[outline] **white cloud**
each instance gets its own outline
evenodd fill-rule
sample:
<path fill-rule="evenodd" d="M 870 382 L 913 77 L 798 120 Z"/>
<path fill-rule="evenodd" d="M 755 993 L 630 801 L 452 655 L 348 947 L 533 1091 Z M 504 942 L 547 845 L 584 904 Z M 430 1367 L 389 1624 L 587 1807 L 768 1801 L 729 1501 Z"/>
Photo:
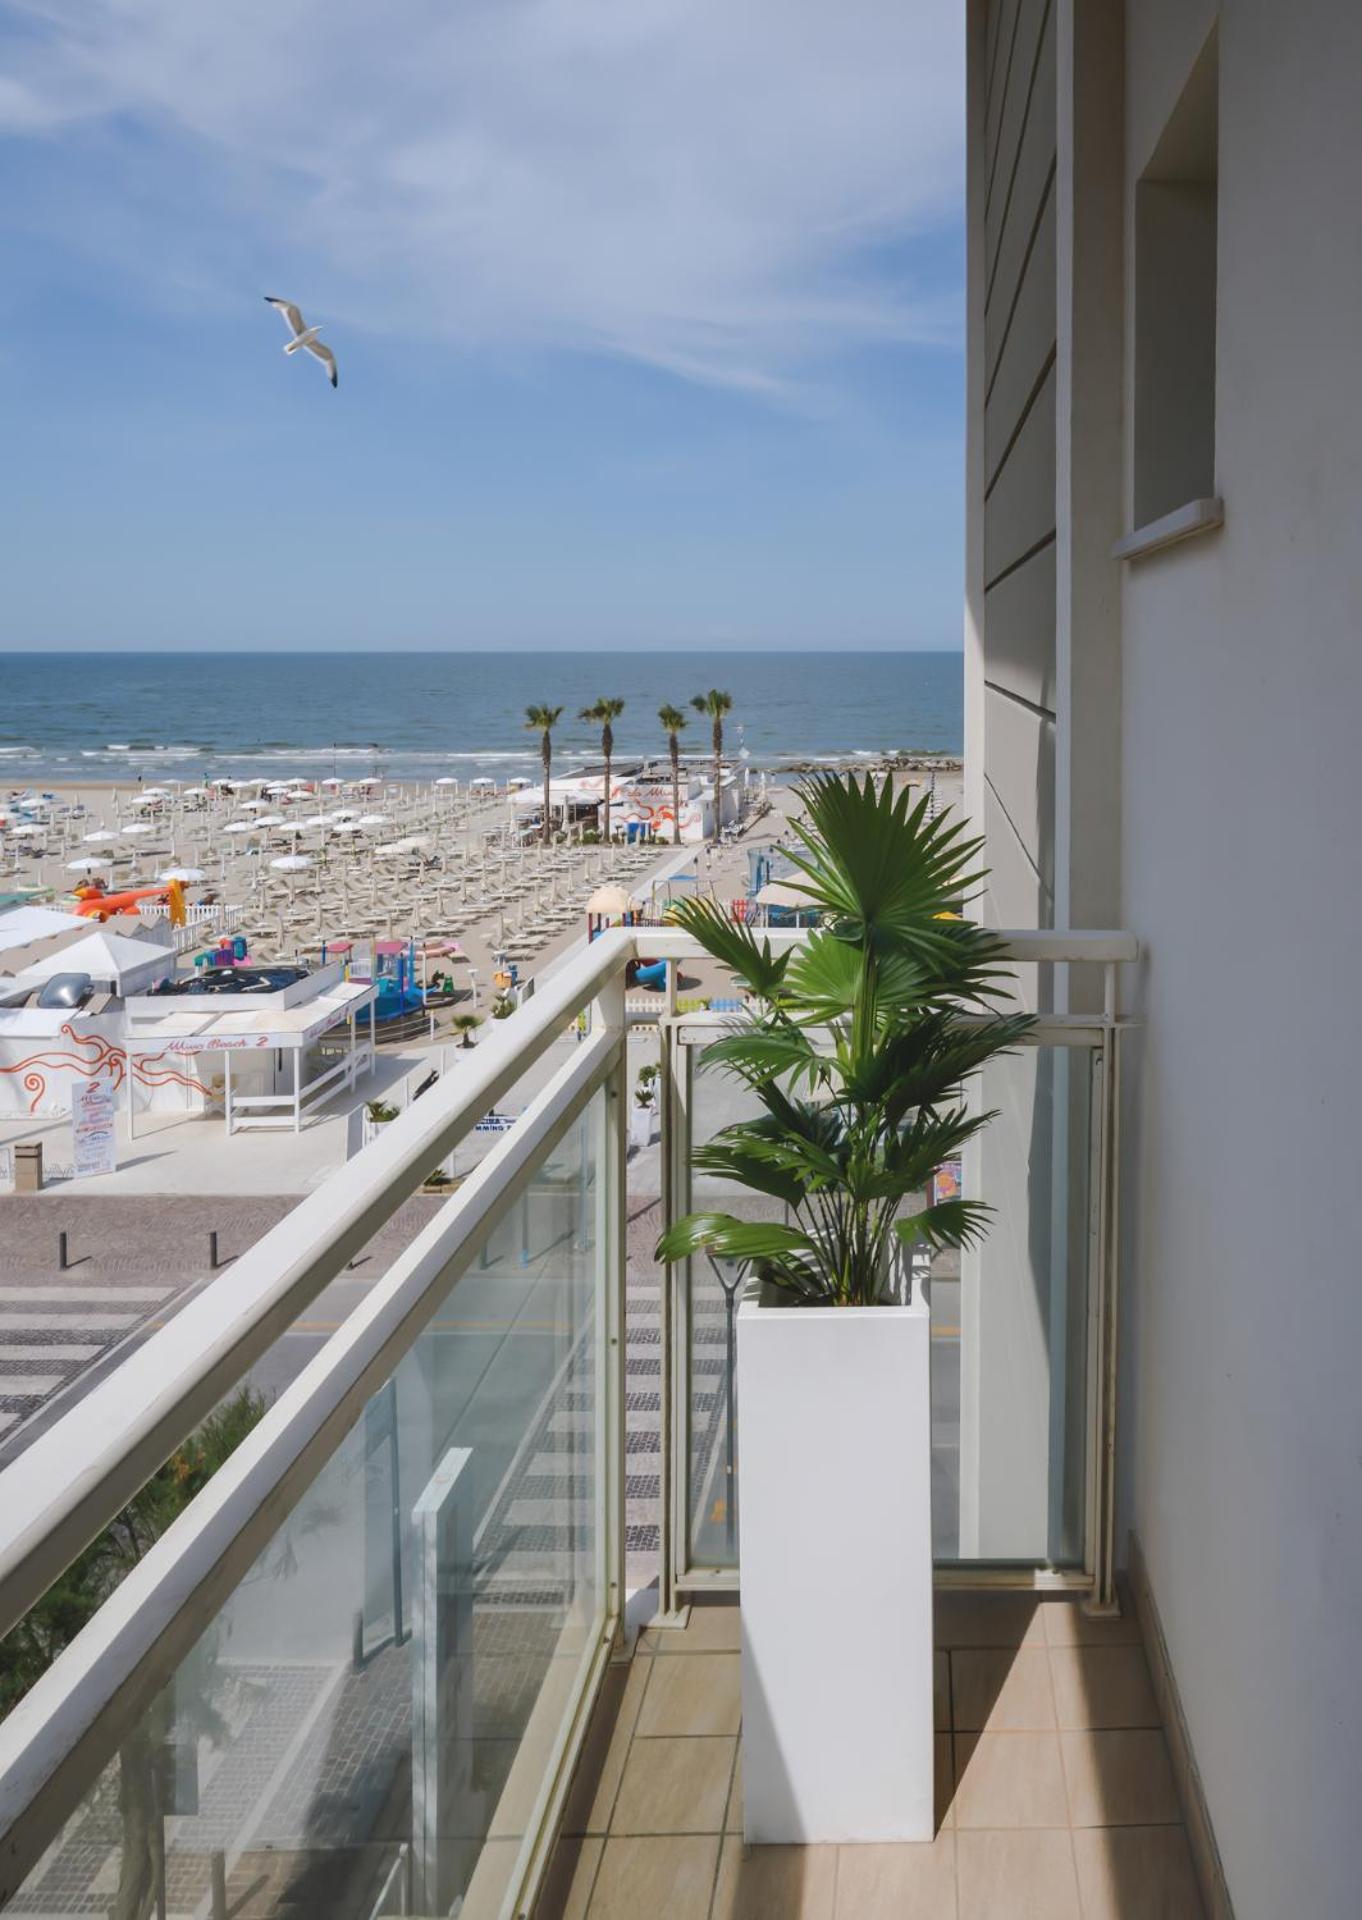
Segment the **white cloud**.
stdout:
<path fill-rule="evenodd" d="M 954 319 L 934 286 L 913 286 L 902 245 L 954 215 L 962 188 L 962 11 L 957 0 L 27 0 L 27 31 L 7 47 L 0 134 L 60 142 L 79 127 L 115 158 L 94 199 L 118 195 L 121 128 L 157 135 L 156 154 L 183 152 L 187 180 L 212 179 L 214 219 L 239 223 L 255 256 L 297 264 L 285 290 L 341 317 L 384 330 L 422 328 L 468 344 L 525 342 L 627 355 L 691 378 L 777 387 L 820 358 L 862 343 L 943 338 Z M 144 149 L 135 188 L 141 231 L 168 270 L 192 280 L 212 253 L 182 179 L 147 180 Z"/>

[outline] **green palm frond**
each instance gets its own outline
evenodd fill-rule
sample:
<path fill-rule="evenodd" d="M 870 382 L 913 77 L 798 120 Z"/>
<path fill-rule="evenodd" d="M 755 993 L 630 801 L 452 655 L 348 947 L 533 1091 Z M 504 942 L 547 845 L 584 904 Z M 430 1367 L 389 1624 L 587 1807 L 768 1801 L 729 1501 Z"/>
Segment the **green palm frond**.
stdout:
<path fill-rule="evenodd" d="M 749 927 L 730 921 L 716 902 L 708 899 L 690 899 L 677 903 L 670 911 L 671 922 L 693 937 L 714 958 L 731 971 L 748 990 L 759 998 L 769 1000 L 778 993 L 789 963 L 789 952 L 773 953 L 769 940 L 758 941 Z"/>
<path fill-rule="evenodd" d="M 901 1244 L 907 1247 L 922 1246 L 934 1249 L 961 1248 L 976 1244 L 984 1237 L 993 1209 L 983 1202 L 965 1199 L 953 1199 L 930 1206 L 911 1216 L 896 1221 L 894 1231 Z"/>

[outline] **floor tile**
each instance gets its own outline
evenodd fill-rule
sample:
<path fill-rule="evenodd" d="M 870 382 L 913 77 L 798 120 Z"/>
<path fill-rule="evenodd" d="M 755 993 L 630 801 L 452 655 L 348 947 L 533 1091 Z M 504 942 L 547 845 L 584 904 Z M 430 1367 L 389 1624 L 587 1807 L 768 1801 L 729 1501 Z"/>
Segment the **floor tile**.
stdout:
<path fill-rule="evenodd" d="M 1051 1648 L 1049 1656 L 1053 1677 L 1058 1722 L 1061 1728 L 1155 1727 L 1161 1724 L 1142 1648 L 1135 1646 L 1081 1646 Z"/>
<path fill-rule="evenodd" d="M 607 1717 L 594 1722 L 567 1799 L 561 1830 L 567 1836 L 606 1832 L 652 1663 L 637 1654 L 627 1670 L 612 1669 L 605 1684 L 618 1692 L 618 1704 L 612 1724 Z"/>
<path fill-rule="evenodd" d="M 1044 1643 L 1043 1605 L 1033 1594 L 988 1594 L 941 1592 L 935 1596 L 935 1644 L 940 1648 L 953 1649 L 957 1647 L 989 1648 L 1038 1646 Z"/>
<path fill-rule="evenodd" d="M 1068 1825 L 1068 1810 L 1058 1734 L 1051 1732 L 989 1732 L 955 1735 L 956 1790 L 953 1803 L 957 1828 L 1058 1828 Z"/>
<path fill-rule="evenodd" d="M 611 1837 L 605 1843 L 588 1912 L 589 1920 L 683 1920 L 707 1920 L 719 1847 L 717 1836 L 657 1837 Z"/>
<path fill-rule="evenodd" d="M 710 1653 L 685 1657 L 659 1657 L 650 1662 L 653 1670 L 639 1716 L 637 1731 L 640 1736 L 737 1735 L 740 1719 L 740 1655 L 728 1653 Z"/>
<path fill-rule="evenodd" d="M 1066 1779 L 1070 1823 L 1076 1827 L 1177 1824 L 1182 1818 L 1163 1732 L 1159 1729 L 1065 1731 L 1060 1737 Z"/>
<path fill-rule="evenodd" d="M 640 1637 L 640 1646 L 648 1651 L 663 1654 L 684 1654 L 719 1651 L 741 1651 L 741 1614 L 738 1605 L 692 1606 L 688 1625 L 684 1630 L 666 1629 L 648 1629 Z"/>
<path fill-rule="evenodd" d="M 835 1920 L 953 1920 L 955 1910 L 956 1836 L 945 1832 L 929 1845 L 887 1845 L 843 1846 L 838 1852 Z"/>
<path fill-rule="evenodd" d="M 724 1825 L 726 1833 L 735 1832 L 741 1834 L 743 1827 L 742 1776 L 742 1757 L 741 1740 L 739 1743 Z"/>
<path fill-rule="evenodd" d="M 1014 1650 L 968 1650 L 951 1653 L 951 1672 L 954 1721 L 957 1730 L 1051 1730 L 1056 1724 L 1049 1654 L 1042 1648 Z"/>
<path fill-rule="evenodd" d="M 1092 1829 L 1075 1832 L 1073 1838 L 1084 1920 L 1202 1920 L 1203 1911 L 1185 1832 L 1181 1826 Z"/>
<path fill-rule="evenodd" d="M 949 1657 L 946 1652 L 938 1650 L 934 1653 L 933 1668 L 934 1727 L 939 1731 L 949 1730 L 951 1726 L 950 1680 Z"/>
<path fill-rule="evenodd" d="M 934 1770 L 935 1816 L 938 1830 L 954 1826 L 955 1773 L 952 1740 L 948 1733 L 941 1732 L 934 1734 Z"/>
<path fill-rule="evenodd" d="M 713 1920 L 832 1920 L 838 1849 L 827 1847 L 744 1846 L 739 1838 L 725 1838 L 713 1909 Z"/>
<path fill-rule="evenodd" d="M 630 1749 L 610 1824 L 611 1834 L 718 1833 L 722 1827 L 737 1745 L 735 1737 L 637 1738 Z"/>
<path fill-rule="evenodd" d="M 1130 1607 L 1117 1616 L 1097 1618 L 1089 1616 L 1077 1599 L 1047 1603 L 1042 1609 L 1047 1643 L 1051 1646 L 1086 1645 L 1142 1645 L 1138 1621 Z"/>
<path fill-rule="evenodd" d="M 958 1920 L 1080 1920 L 1079 1898 L 1069 1831 L 956 1832 Z"/>
<path fill-rule="evenodd" d="M 604 1844 L 599 1836 L 559 1839 L 537 1910 L 540 1920 L 585 1920 L 592 1888 Z"/>

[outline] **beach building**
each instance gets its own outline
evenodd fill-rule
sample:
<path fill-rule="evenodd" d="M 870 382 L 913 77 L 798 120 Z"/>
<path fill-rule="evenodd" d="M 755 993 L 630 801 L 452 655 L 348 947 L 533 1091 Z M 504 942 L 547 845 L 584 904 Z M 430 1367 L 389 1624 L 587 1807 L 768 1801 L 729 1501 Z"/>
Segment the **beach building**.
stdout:
<path fill-rule="evenodd" d="M 28 906 L 0 914 L 0 1119 L 23 1119 L 67 1116 L 78 1088 L 106 1086 L 133 1133 L 138 1115 L 225 1116 L 229 1135 L 246 1127 L 286 1127 L 296 1132 L 317 1105 L 350 1091 L 373 1062 L 372 1012 L 377 990 L 371 983 L 347 980 L 342 965 L 241 972 L 239 992 L 226 977 L 214 993 L 185 990 L 202 982 L 176 978 L 177 956 L 168 922 L 145 923 L 128 914 L 107 925 Z M 14 939 L 36 929 L 36 939 Z"/>
<path fill-rule="evenodd" d="M 27 1447 L 0 1485 L 0 1627 L 19 1619 L 197 1424 L 346 1271 L 356 1250 L 570 1029 L 578 1037 L 480 1162 L 0 1730 L 0 1897 L 22 1913 L 89 1910 L 125 1877 L 177 1911 L 481 1916 L 786 1915 L 1075 1920 L 1352 1920 L 1362 1874 L 1356 1815 L 1362 1694 L 1352 1636 L 1362 1548 L 1361 1312 L 1353 1216 L 1359 1035 L 1352 975 L 1362 679 L 1357 334 L 1362 16 L 1339 0 L 968 0 L 967 783 L 991 869 L 985 902 L 1040 1025 L 980 1090 L 1001 1116 L 958 1177 L 997 1210 L 984 1250 L 930 1285 L 934 1661 L 919 1707 L 936 1789 L 932 1837 L 911 1844 L 744 1847 L 743 1540 L 730 1493 L 744 1415 L 726 1388 L 726 1287 L 702 1271 L 650 1269 L 629 1208 L 626 974 L 640 958 L 694 959 L 674 930 L 613 928 L 558 968 L 452 1072 Z M 770 1714 L 803 1711 L 845 1641 L 879 1674 L 905 1598 L 869 1573 L 906 1475 L 881 1460 L 802 1512 L 807 1548 L 780 1571 L 796 1677 L 766 1694 Z M 684 1012 L 664 1024 L 663 1207 L 722 1114 L 697 1054 L 726 1016 Z M 868 1569 L 855 1619 L 828 1621 L 816 1598 L 855 1478 L 878 1498 L 844 1563 Z M 625 1368 L 625 1287 L 642 1268 L 657 1356 Z M 646 1511 L 660 1538 L 657 1593 L 630 1593 L 627 1548 Z M 656 1421 L 659 1470 L 638 1474 L 627 1416 Z M 853 1742 L 832 1759 L 858 1788 L 879 1784 Z M 902 1713 L 886 1688 L 875 1738 Z"/>

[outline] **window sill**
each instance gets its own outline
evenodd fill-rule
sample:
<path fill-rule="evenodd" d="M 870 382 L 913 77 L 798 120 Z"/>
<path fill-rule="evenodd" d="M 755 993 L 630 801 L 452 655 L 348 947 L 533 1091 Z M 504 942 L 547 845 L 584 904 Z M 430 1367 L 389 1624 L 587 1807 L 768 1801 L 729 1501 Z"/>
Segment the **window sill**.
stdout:
<path fill-rule="evenodd" d="M 1198 535 L 1222 527 L 1224 520 L 1224 502 L 1219 496 L 1194 500 L 1125 536 L 1112 549 L 1112 556 L 1120 561 L 1140 558 Z"/>

